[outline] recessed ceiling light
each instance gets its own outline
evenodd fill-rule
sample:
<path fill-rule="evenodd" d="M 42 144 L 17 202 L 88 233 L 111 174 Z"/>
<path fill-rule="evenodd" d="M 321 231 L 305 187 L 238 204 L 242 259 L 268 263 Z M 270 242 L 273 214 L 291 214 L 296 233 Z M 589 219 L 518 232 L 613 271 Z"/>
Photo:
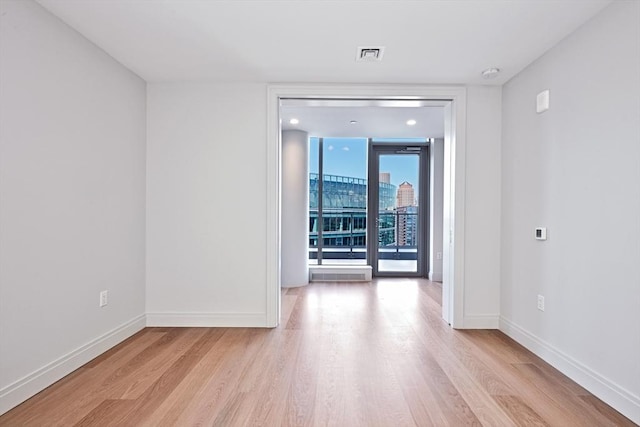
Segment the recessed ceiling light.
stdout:
<path fill-rule="evenodd" d="M 411 119 L 406 122 L 407 125 L 412 126 L 416 124 L 417 123 L 416 120 L 412 119 Z"/>
<path fill-rule="evenodd" d="M 358 123 L 356 120 L 351 120 L 350 123 L 352 125 L 354 125 Z"/>
<path fill-rule="evenodd" d="M 290 124 L 295 125 L 299 123 L 299 120 L 297 118 L 293 118 L 289 120 Z"/>
<path fill-rule="evenodd" d="M 492 79 L 496 77 L 497 77 L 501 70 L 497 67 L 494 67 L 486 69 L 481 73 L 483 78 L 488 79 Z"/>

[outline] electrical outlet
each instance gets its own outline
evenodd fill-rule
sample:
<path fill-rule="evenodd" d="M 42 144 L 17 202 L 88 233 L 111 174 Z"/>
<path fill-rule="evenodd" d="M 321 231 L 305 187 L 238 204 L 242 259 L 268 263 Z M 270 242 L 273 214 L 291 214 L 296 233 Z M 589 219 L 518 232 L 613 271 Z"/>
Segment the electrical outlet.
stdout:
<path fill-rule="evenodd" d="M 436 254 L 436 258 L 437 260 L 441 260 L 443 255 L 442 252 L 437 252 Z"/>
<path fill-rule="evenodd" d="M 108 290 L 105 290 L 100 292 L 100 299 L 99 306 L 102 307 L 106 306 L 108 303 Z"/>
<path fill-rule="evenodd" d="M 537 306 L 538 310 L 543 311 L 545 311 L 545 301 L 544 296 L 540 295 L 538 295 L 537 298 Z"/>

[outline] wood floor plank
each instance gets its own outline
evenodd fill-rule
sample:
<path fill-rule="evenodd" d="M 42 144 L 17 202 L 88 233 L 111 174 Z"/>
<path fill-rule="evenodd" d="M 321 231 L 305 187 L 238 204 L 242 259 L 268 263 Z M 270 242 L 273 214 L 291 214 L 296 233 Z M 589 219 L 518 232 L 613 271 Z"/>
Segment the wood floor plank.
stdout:
<path fill-rule="evenodd" d="M 282 324 L 275 329 L 226 328 L 146 328 L 1 417 L 0 426 L 180 426 L 395 426 L 589 426 L 629 426 L 633 423 L 499 331 L 455 331 L 441 319 L 441 284 L 421 279 L 379 279 L 369 283 L 314 283 L 305 287 L 282 290 Z"/>
<path fill-rule="evenodd" d="M 217 366 L 226 358 L 229 347 L 225 345 L 220 345 L 221 338 L 227 331 L 224 329 L 220 328 L 218 329 L 211 329 L 210 339 L 213 341 L 212 350 L 201 359 L 190 375 L 181 382 L 167 397 L 163 405 L 157 410 L 147 419 L 142 422 L 142 425 L 155 426 L 170 426 L 177 425 L 177 421 L 182 414 L 189 403 L 194 401 L 199 390 L 209 381 L 211 377 L 216 371 Z M 216 347 L 218 351 L 213 351 Z"/>
<path fill-rule="evenodd" d="M 136 402 L 132 400 L 112 399 L 107 399 L 103 401 L 74 425 L 74 427 L 85 427 L 92 426 L 107 427 L 123 425 L 120 417 L 112 418 L 112 414 L 123 413 L 130 413 L 135 406 Z"/>
<path fill-rule="evenodd" d="M 346 425 L 347 413 L 348 409 L 346 405 L 346 377 L 344 367 L 331 364 L 322 367 L 323 371 L 323 375 L 319 375 L 316 393 L 316 403 L 314 407 L 314 413 L 313 417 L 315 425 L 325 426 L 336 425 Z"/>
<path fill-rule="evenodd" d="M 281 324 L 286 324 L 288 323 L 298 298 L 299 296 L 286 293 L 283 293 L 281 300 Z"/>
<path fill-rule="evenodd" d="M 72 394 L 73 400 L 69 402 L 69 395 L 65 400 L 66 411 L 60 411 L 48 418 L 48 422 L 64 425 L 70 425 L 89 412 L 105 399 L 120 400 L 131 389 L 136 389 L 141 381 L 149 385 L 149 378 L 157 378 L 162 375 L 170 362 L 178 358 L 190 342 L 199 336 L 200 332 L 192 328 L 178 328 L 163 334 L 159 339 L 152 342 L 124 364 L 112 366 L 113 370 L 105 371 L 105 376 L 97 375 L 92 381 L 84 385 L 88 387 L 89 393 L 82 387 Z M 95 371 L 95 367 L 91 372 Z"/>
<path fill-rule="evenodd" d="M 192 400 L 185 406 L 181 408 L 181 413 L 176 420 L 176 425 L 210 425 L 217 415 L 219 410 L 225 406 L 228 400 L 232 398 L 233 394 L 237 389 L 237 383 L 244 367 L 249 343 L 254 334 L 253 330 L 245 329 L 229 329 L 224 334 L 194 369 L 196 373 L 204 375 L 207 380 L 197 391 Z M 226 356 L 218 360 L 213 371 L 203 372 L 200 368 L 204 366 L 202 362 L 208 361 L 211 355 L 215 356 L 222 348 Z M 176 398 L 180 398 L 181 394 L 175 393 Z M 173 411 L 169 411 L 169 417 Z"/>
<path fill-rule="evenodd" d="M 135 405 L 131 406 L 128 411 L 112 411 L 108 418 L 113 421 L 116 425 L 123 425 L 127 424 L 140 425 L 154 413 L 162 404 L 171 391 L 183 380 L 197 363 L 209 350 L 216 342 L 213 338 L 217 331 L 209 329 L 204 331 L 190 347 L 175 361 L 164 372 L 141 396 L 135 400 Z"/>
<path fill-rule="evenodd" d="M 531 382 L 533 386 L 540 390 L 551 399 L 561 405 L 566 413 L 571 414 L 571 418 L 575 420 L 575 425 L 606 426 L 615 426 L 614 422 L 608 419 L 599 412 L 589 405 L 586 405 L 583 400 L 578 398 L 567 391 L 564 387 L 561 382 L 541 370 L 535 364 L 516 364 L 515 367 Z"/>
<path fill-rule="evenodd" d="M 375 424 L 377 422 L 383 425 L 388 425 L 407 426 L 414 425 L 412 416 L 410 416 L 410 411 L 397 377 L 395 373 L 395 366 L 403 362 L 394 357 L 391 357 L 383 352 L 377 352 L 376 357 L 369 357 L 370 366 L 366 367 L 361 363 L 358 365 L 361 370 L 358 374 L 359 377 L 368 379 L 364 382 L 364 393 L 365 401 L 372 407 L 369 412 L 372 416 L 370 425 Z"/>
<path fill-rule="evenodd" d="M 136 339 L 126 341 L 107 352 L 110 357 L 104 357 L 99 369 L 82 367 L 24 403 L 0 418 L 0 426 L 6 418 L 8 425 L 12 425 L 12 417 L 20 421 L 21 425 L 67 425 L 72 424 L 89 412 L 105 398 L 105 390 L 102 386 L 103 382 L 115 372 L 134 360 L 139 361 L 141 353 L 165 336 L 165 333 L 154 333 L 146 330 L 135 335 Z M 52 405 L 66 409 L 52 413 L 49 409 Z M 127 378 L 127 382 L 131 379 Z"/>
<path fill-rule="evenodd" d="M 399 364 L 395 366 L 395 371 L 406 402 L 415 425 L 428 427 L 429 426 L 442 426 L 451 425 L 444 412 L 440 402 L 440 395 L 434 392 L 424 379 L 422 375 L 415 375 L 421 368 L 421 363 L 417 360 L 410 360 L 401 365 Z M 409 359 L 417 359 L 414 356 Z"/>
<path fill-rule="evenodd" d="M 566 410 L 566 402 L 574 396 L 570 393 L 564 395 L 561 399 L 553 398 L 543 391 L 536 387 L 532 387 L 530 379 L 515 368 L 519 364 L 507 363 L 500 355 L 500 345 L 495 346 L 491 351 L 487 351 L 486 346 L 474 343 L 472 351 L 476 360 L 484 364 L 490 371 L 500 372 L 500 379 L 515 397 L 524 401 L 529 402 L 530 408 L 538 417 L 553 425 L 581 425 L 578 420 L 582 416 L 577 416 Z M 501 395 L 511 395 L 503 393 L 496 393 L 492 388 L 484 386 L 504 409 L 510 409 L 504 405 L 505 401 L 497 398 Z M 470 331 L 464 331 L 456 334 L 458 339 L 468 340 L 475 333 Z M 526 359 L 532 361 L 537 359 L 531 356 Z M 508 361 L 514 361 L 508 357 Z"/>
<path fill-rule="evenodd" d="M 155 335 L 157 339 L 166 333 L 154 331 L 154 328 L 145 328 L 125 340 L 118 345 L 106 351 L 83 366 L 86 369 L 91 369 L 97 366 L 104 366 L 108 359 L 113 359 L 118 354 L 130 348 L 130 344 L 141 341 L 143 337 L 150 338 Z"/>
<path fill-rule="evenodd" d="M 442 284 L 437 282 L 430 282 L 420 287 L 420 291 L 424 293 L 429 296 L 431 300 L 440 306 L 442 305 Z"/>
<path fill-rule="evenodd" d="M 175 364 L 177 360 L 184 357 L 185 352 L 192 350 L 194 340 L 201 340 L 205 333 L 209 334 L 207 339 L 211 339 L 212 334 L 211 331 L 205 331 L 200 328 L 191 328 L 185 331 L 184 339 L 178 339 L 171 348 L 170 351 L 165 351 L 163 355 L 159 357 L 154 357 L 152 361 L 145 363 L 144 368 L 137 373 L 135 382 L 130 382 L 126 387 L 122 388 L 118 387 L 110 395 L 120 399 L 137 399 L 158 381 L 159 378 L 167 372 L 167 370 Z"/>
<path fill-rule="evenodd" d="M 483 350 L 484 353 L 489 353 L 491 359 L 511 364 L 529 363 L 533 364 L 548 375 L 552 376 L 558 381 L 569 391 L 573 394 L 580 396 L 590 394 L 588 391 L 567 377 L 563 375 L 549 364 L 532 353 L 522 346 L 516 343 L 499 330 L 470 330 L 466 331 L 460 331 L 460 334 L 473 342 L 475 346 Z"/>
<path fill-rule="evenodd" d="M 495 397 L 496 400 L 505 411 L 509 414 L 515 425 L 524 427 L 531 426 L 549 426 L 549 424 L 537 413 L 531 408 L 518 396 L 512 396 L 500 395 Z"/>
<path fill-rule="evenodd" d="M 599 412 L 606 418 L 612 422 L 617 426 L 622 427 L 633 427 L 637 425 L 616 411 L 599 399 L 592 395 L 581 395 L 579 398 Z"/>
<path fill-rule="evenodd" d="M 473 343 L 475 357 L 484 362 L 490 369 L 501 373 L 501 378 L 517 394 L 512 397 L 529 402 L 529 408 L 541 418 L 556 425 L 575 425 L 577 417 L 567 410 L 567 407 L 576 407 L 581 405 L 578 398 L 585 390 L 557 371 L 530 353 L 519 355 L 514 359 L 513 354 L 507 351 L 513 344 L 501 339 L 497 342 L 493 340 L 478 339 L 478 336 L 484 337 L 485 333 L 477 331 L 464 331 L 457 335 Z M 562 390 L 562 392 L 550 394 L 545 392 L 543 388 L 533 386 L 530 375 L 525 375 L 518 366 L 530 366 L 538 370 L 538 375 L 546 380 L 535 382 L 539 384 L 549 383 L 548 388 Z M 512 407 L 504 405 L 512 401 L 500 399 L 495 395 L 497 401 L 501 403 L 504 408 L 509 409 Z M 595 425 L 602 425 L 596 416 L 591 422 Z M 519 361 L 525 359 L 529 362 L 523 363 Z M 544 369 L 538 369 L 541 363 Z"/>
<path fill-rule="evenodd" d="M 286 398 L 285 415 L 287 425 L 311 425 L 315 406 L 319 368 L 319 363 L 318 354 L 315 347 L 316 336 L 301 336 L 300 348 L 295 363 L 295 369 Z"/>
<path fill-rule="evenodd" d="M 512 422 L 508 415 L 491 396 L 491 391 L 509 389 L 498 376 L 480 362 L 469 356 L 469 350 L 457 344 L 456 332 L 450 329 L 442 320 L 435 309 L 433 301 L 425 300 L 422 309 L 422 320 L 416 324 L 416 334 L 424 340 L 425 347 L 432 353 L 437 363 L 449 378 L 456 389 L 465 400 L 475 415 L 484 425 L 499 426 L 510 426 Z"/>
<path fill-rule="evenodd" d="M 482 394 L 472 394 L 461 389 L 460 384 L 469 384 L 473 379 L 460 371 L 456 372 L 457 368 L 453 363 L 443 363 L 443 357 L 451 357 L 439 352 L 435 353 L 423 348 L 420 352 L 421 363 L 418 374 L 422 376 L 430 389 L 434 391 L 438 405 L 444 412 L 448 421 L 452 425 L 481 425 L 478 415 L 482 416 L 483 401 L 491 404 L 490 399 Z M 491 418 L 492 425 L 498 425 L 497 420 Z"/>
<path fill-rule="evenodd" d="M 281 423 L 284 418 L 284 409 L 286 401 L 286 397 L 295 367 L 290 361 L 296 359 L 299 349 L 301 332 L 296 330 L 285 329 L 281 340 L 276 340 L 277 344 L 270 349 L 274 352 L 274 357 L 270 358 L 269 364 L 264 367 L 267 369 L 268 375 L 264 377 L 264 381 L 261 385 L 262 393 L 261 399 L 256 401 L 249 418 L 250 425 L 262 425 L 266 426 Z"/>

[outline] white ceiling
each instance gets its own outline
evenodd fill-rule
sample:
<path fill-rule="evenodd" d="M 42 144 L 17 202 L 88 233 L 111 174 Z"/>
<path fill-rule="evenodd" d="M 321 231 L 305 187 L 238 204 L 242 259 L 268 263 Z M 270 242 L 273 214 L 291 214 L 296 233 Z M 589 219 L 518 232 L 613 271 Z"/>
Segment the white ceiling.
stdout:
<path fill-rule="evenodd" d="M 274 1 L 270 0 L 37 0 L 46 8 L 148 82 L 175 81 L 209 81 L 392 83 L 502 84 L 607 5 L 612 0 L 397 0 L 393 1 L 317 0 Z M 383 61 L 378 63 L 355 62 L 356 47 L 370 45 L 386 46 Z M 496 66 L 503 70 L 499 77 L 492 81 L 483 80 L 479 74 L 483 69 Z"/>
<path fill-rule="evenodd" d="M 382 138 L 442 138 L 444 134 L 444 108 L 437 106 L 411 107 L 393 106 L 360 106 L 356 105 L 328 106 L 308 106 L 295 105 L 281 107 L 282 129 L 300 129 L 308 132 L 310 136 L 327 137 L 359 137 Z M 411 127 L 405 123 L 412 118 L 417 123 Z M 290 124 L 291 117 L 299 120 L 299 124 Z M 358 122 L 354 124 L 350 124 L 351 119 Z"/>
<path fill-rule="evenodd" d="M 288 82 L 502 84 L 607 5 L 612 0 L 422 0 L 368 1 L 354 0 L 36 0 L 42 5 L 148 82 L 180 81 L 251 82 Z M 318 106 L 293 105 L 282 108 L 283 128 L 300 128 L 317 137 L 443 137 L 443 111 L 441 107 L 397 108 L 374 106 Z M 355 62 L 356 50 L 362 46 L 385 46 L 382 62 Z M 497 66 L 503 71 L 493 80 L 482 79 L 481 70 Z M 300 119 L 300 125 L 290 125 L 287 120 L 292 117 Z M 418 123 L 411 127 L 406 125 L 408 118 L 414 118 Z M 358 120 L 357 125 L 350 125 L 349 120 Z"/>

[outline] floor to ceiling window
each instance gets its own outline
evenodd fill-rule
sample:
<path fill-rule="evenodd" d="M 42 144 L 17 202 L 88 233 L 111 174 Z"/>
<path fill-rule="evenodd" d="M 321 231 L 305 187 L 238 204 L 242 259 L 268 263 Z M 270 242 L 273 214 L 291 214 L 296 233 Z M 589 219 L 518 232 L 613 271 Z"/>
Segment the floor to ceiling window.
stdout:
<path fill-rule="evenodd" d="M 316 265 L 350 264 L 355 265 L 372 265 L 376 273 L 387 274 L 424 274 L 423 264 L 420 260 L 420 252 L 425 248 L 424 233 L 425 228 L 418 209 L 425 196 L 420 193 L 420 176 L 426 176 L 421 169 L 421 159 L 429 141 L 422 139 L 377 140 L 365 138 L 333 138 L 311 137 L 309 141 L 309 263 Z M 375 229 L 370 227 L 375 223 Z"/>
<path fill-rule="evenodd" d="M 309 158 L 309 200 L 310 204 L 309 227 L 309 263 L 314 264 L 366 264 L 367 202 L 367 150 L 368 140 L 364 138 L 325 138 L 311 137 L 310 141 Z"/>

